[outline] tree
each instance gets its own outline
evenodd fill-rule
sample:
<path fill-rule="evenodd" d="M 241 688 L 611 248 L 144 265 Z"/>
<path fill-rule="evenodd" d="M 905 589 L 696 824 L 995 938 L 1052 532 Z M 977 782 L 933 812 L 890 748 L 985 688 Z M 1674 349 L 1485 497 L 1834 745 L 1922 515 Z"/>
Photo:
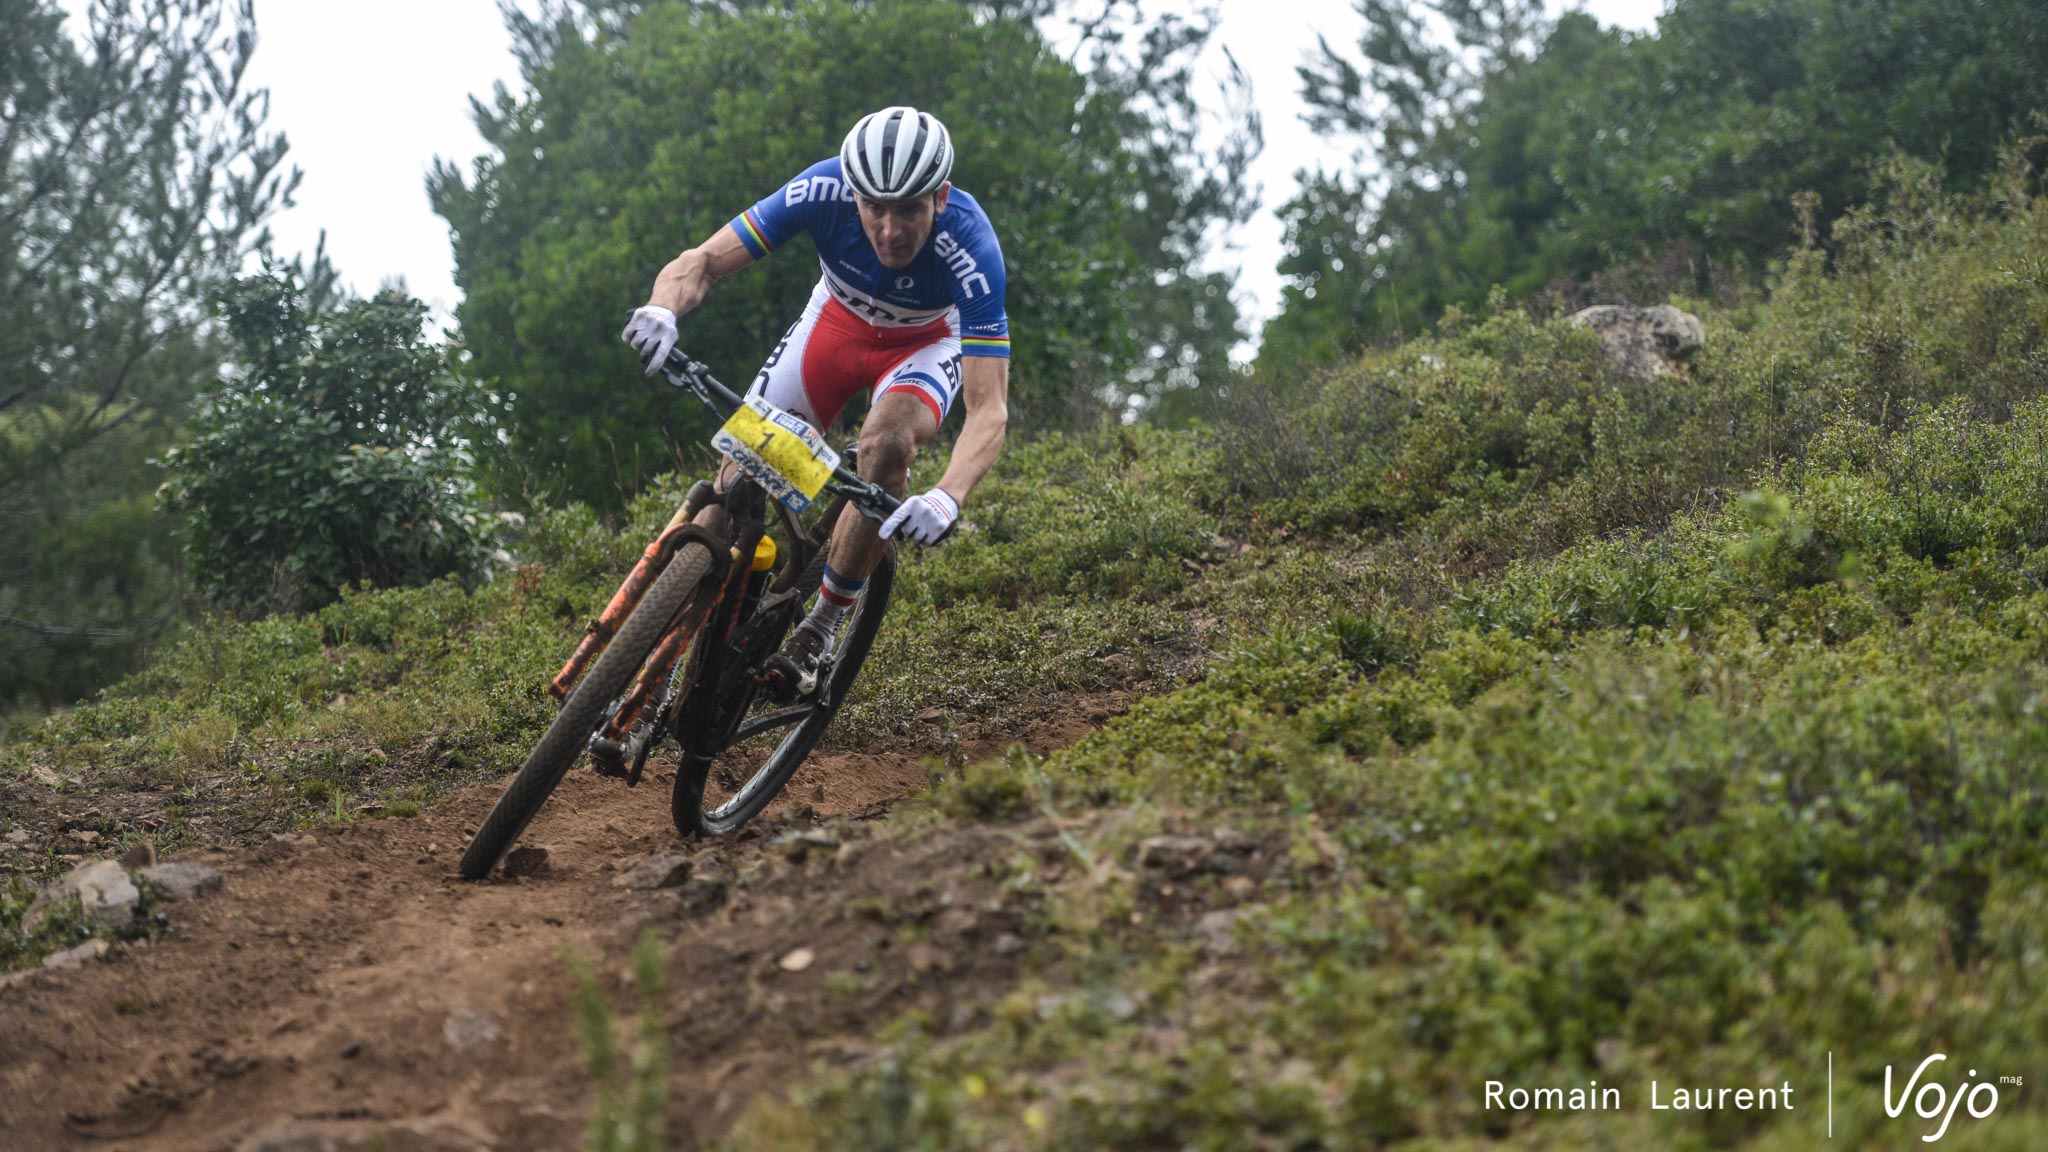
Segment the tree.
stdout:
<path fill-rule="evenodd" d="M 880 4 L 813 0 L 788 5 L 588 4 L 513 21 L 527 91 L 476 106 L 479 128 L 493 150 L 466 173 L 438 163 L 429 190 L 455 235 L 462 330 L 481 374 L 511 396 L 510 446 L 489 461 L 503 490 L 568 495 L 610 509 L 659 470 L 693 463 L 710 430 L 696 407 L 640 382 L 631 354 L 613 335 L 661 265 L 811 162 L 832 153 L 857 115 L 892 102 L 929 108 L 952 126 L 959 152 L 954 182 L 974 193 L 997 222 L 1010 272 L 1009 308 L 1017 338 L 1015 403 L 1027 423 L 1059 422 L 1077 407 L 1181 382 L 1171 370 L 1188 358 L 1216 357 L 1237 337 L 1236 313 L 1192 270 L 1209 224 L 1243 210 L 1244 146 L 1209 173 L 1191 161 L 1190 126 L 1169 118 L 1187 83 L 1188 24 L 1139 25 L 1128 4 L 1111 3 L 1095 36 L 1081 42 L 1101 65 L 1091 74 L 1055 52 L 1030 18 L 1046 13 L 1039 3 L 996 16 L 943 0 Z M 806 244 L 722 285 L 686 327 L 684 347 L 742 386 L 799 310 L 818 274 Z M 1165 80 L 1152 104 L 1143 75 Z"/>
<path fill-rule="evenodd" d="M 2031 0 L 1674 0 L 1654 35 L 1624 35 L 1577 13 L 1545 25 L 1519 0 L 1444 0 L 1417 6 L 1360 0 L 1369 28 L 1357 59 L 1329 48 L 1302 75 L 1316 123 L 1352 134 L 1366 145 L 1353 171 L 1316 172 L 1286 209 L 1290 250 L 1281 268 L 1293 281 L 1261 355 L 1275 362 L 1322 359 L 1429 324 L 1451 304 L 1478 305 L 1495 284 L 1518 296 L 1585 280 L 1614 265 L 1662 263 L 1685 271 L 1675 286 L 1702 290 L 1713 267 L 1763 268 L 1795 238 L 1794 197 L 1809 191 L 1838 211 L 1870 196 L 1872 168 L 1893 150 L 1943 164 L 1953 187 L 1976 185 L 1995 171 L 2000 144 L 2048 104 L 2048 8 Z"/>
<path fill-rule="evenodd" d="M 195 391 L 215 372 L 206 341 L 204 299 L 268 239 L 262 221 L 288 198 L 297 174 L 284 168 L 285 138 L 264 130 L 267 94 L 244 86 L 244 74 L 257 42 L 249 0 L 95 0 L 77 40 L 51 0 L 0 0 L 0 710 L 23 698 L 54 704 L 104 683 L 169 614 L 177 586 L 166 526 L 152 523 L 145 459 L 168 440 Z"/>
<path fill-rule="evenodd" d="M 427 306 L 394 290 L 342 304 L 323 317 L 311 313 L 298 279 L 289 269 L 272 268 L 232 285 L 221 302 L 239 367 L 210 392 L 192 422 L 190 443 L 166 455 L 165 507 L 188 517 L 187 548 L 193 574 L 209 601 L 243 613 L 310 610 L 333 599 L 348 584 L 405 585 L 481 573 L 489 553 L 482 506 L 476 501 L 468 442 L 483 412 L 476 391 L 450 366 L 445 348 L 422 337 Z"/>

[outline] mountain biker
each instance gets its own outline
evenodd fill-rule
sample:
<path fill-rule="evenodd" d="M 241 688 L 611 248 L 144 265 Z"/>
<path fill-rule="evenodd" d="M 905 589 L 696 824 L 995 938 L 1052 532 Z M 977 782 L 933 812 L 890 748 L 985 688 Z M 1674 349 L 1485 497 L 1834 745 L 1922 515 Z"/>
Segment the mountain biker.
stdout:
<path fill-rule="evenodd" d="M 903 498 L 909 465 L 936 433 L 957 395 L 965 401 L 964 425 L 938 484 L 907 500 L 878 529 L 863 516 L 844 516 L 835 530 L 818 599 L 781 652 L 801 673 L 800 692 L 811 692 L 819 657 L 881 558 L 883 541 L 899 535 L 934 545 L 958 518 L 960 505 L 1001 453 L 1007 422 L 1009 334 L 1004 304 L 1005 270 L 995 231 L 977 202 L 948 181 L 955 154 L 948 131 L 935 117 L 908 106 L 891 106 L 861 118 L 844 139 L 839 155 L 813 164 L 699 245 L 680 254 L 660 271 L 646 304 L 635 311 L 621 336 L 642 356 L 652 376 L 677 342 L 677 319 L 699 306 L 713 284 L 807 233 L 816 245 L 823 273 L 804 311 L 764 363 L 749 392 L 825 431 L 857 392 L 869 393 L 870 407 L 860 434 L 858 464 L 862 477 Z"/>

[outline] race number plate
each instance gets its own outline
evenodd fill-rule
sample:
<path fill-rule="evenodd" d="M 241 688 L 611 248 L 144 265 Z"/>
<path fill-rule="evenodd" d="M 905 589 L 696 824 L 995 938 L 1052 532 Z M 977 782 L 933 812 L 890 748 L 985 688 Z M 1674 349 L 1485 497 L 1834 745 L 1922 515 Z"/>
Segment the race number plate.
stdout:
<path fill-rule="evenodd" d="M 740 468 L 793 512 L 803 513 L 831 478 L 840 458 L 824 441 L 821 435 L 797 416 L 773 406 L 759 396 L 749 396 L 712 438 L 712 447 L 736 461 Z"/>

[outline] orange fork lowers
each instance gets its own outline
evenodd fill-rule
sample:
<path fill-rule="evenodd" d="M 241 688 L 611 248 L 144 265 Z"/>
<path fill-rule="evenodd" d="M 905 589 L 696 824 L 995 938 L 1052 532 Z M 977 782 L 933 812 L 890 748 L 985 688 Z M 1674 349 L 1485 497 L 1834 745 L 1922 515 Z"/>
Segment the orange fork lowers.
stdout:
<path fill-rule="evenodd" d="M 620 702 L 600 738 L 622 745 L 655 690 L 669 680 L 693 639 L 704 615 L 717 598 L 711 598 L 698 603 L 682 626 L 672 629 L 663 639 L 643 666 L 631 691 Z M 751 566 L 751 573 L 759 575 L 772 567 L 776 557 L 774 540 L 764 534 L 757 545 Z M 743 574 L 735 570 L 732 576 L 734 586 L 724 590 L 728 595 L 745 582 Z M 734 547 L 732 560 L 739 560 L 738 550 Z"/>
<path fill-rule="evenodd" d="M 591 622 L 577 649 L 557 675 L 547 686 L 547 692 L 557 700 L 564 699 L 591 660 L 597 656 L 638 604 L 649 587 L 665 567 L 675 548 L 675 537 L 694 517 L 695 508 L 687 500 L 676 512 L 655 541 L 651 542 L 598 618 Z"/>

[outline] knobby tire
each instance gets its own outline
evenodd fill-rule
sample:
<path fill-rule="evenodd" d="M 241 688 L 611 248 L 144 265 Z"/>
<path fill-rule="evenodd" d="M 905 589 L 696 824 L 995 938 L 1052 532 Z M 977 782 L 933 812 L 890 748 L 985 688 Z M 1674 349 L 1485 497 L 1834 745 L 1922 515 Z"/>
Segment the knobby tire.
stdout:
<path fill-rule="evenodd" d="M 711 565 L 711 557 L 701 544 L 685 544 L 645 593 L 640 603 L 575 687 L 545 733 L 476 833 L 461 861 L 460 874 L 467 880 L 482 879 L 493 870 L 584 750 L 610 704 L 632 680 Z"/>

